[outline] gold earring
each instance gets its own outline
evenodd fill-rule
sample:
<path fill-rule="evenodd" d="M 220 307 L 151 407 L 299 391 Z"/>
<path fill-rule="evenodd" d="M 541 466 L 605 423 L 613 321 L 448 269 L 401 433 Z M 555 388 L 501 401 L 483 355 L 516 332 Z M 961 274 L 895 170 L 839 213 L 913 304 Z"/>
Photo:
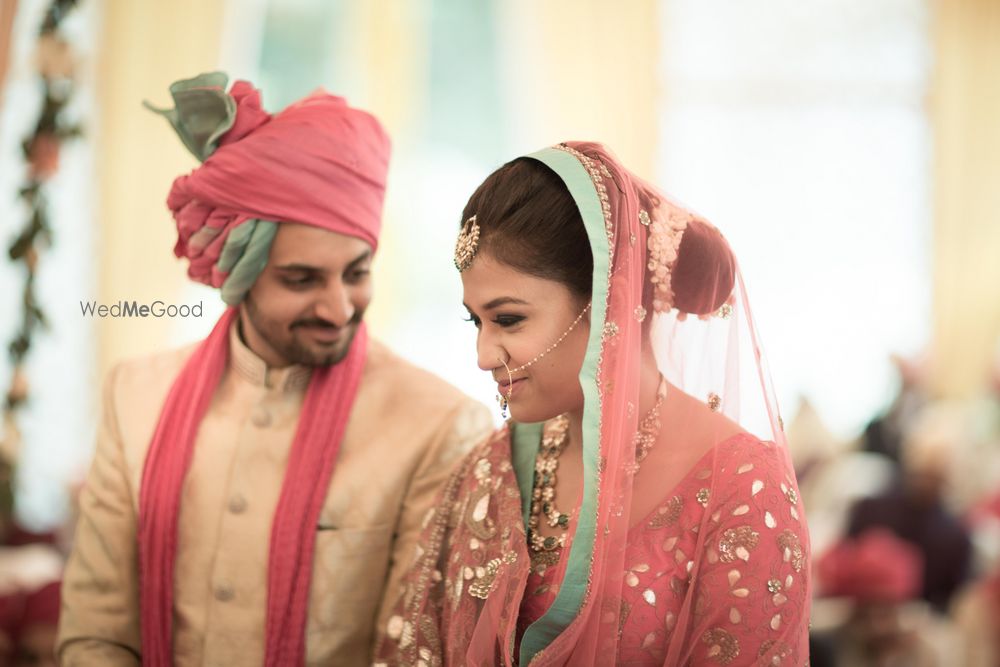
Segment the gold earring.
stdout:
<path fill-rule="evenodd" d="M 508 417 L 507 411 L 509 406 L 507 398 L 498 393 L 496 397 L 500 408 L 501 418 L 506 420 Z"/>
<path fill-rule="evenodd" d="M 506 397 L 501 394 L 503 393 L 498 393 L 496 398 L 500 407 L 501 415 L 502 419 L 508 419 L 509 399 L 512 393 L 512 374 L 507 363 L 502 358 L 498 357 L 498 359 L 504 366 L 507 372 L 509 381 L 508 386 L 508 393 Z"/>

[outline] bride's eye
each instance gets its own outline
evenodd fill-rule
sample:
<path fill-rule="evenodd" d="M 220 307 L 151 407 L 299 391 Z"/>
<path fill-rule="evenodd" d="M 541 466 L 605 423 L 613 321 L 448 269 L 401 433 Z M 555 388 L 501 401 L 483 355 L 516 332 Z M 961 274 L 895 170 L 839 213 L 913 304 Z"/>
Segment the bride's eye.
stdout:
<path fill-rule="evenodd" d="M 521 322 L 525 319 L 523 316 L 517 316 L 501 315 L 494 318 L 494 323 L 504 328 L 511 327 Z"/>
<path fill-rule="evenodd" d="M 473 315 L 469 314 L 469 317 L 462 318 L 464 321 L 473 323 L 477 329 L 481 324 L 481 320 L 477 317 Z"/>

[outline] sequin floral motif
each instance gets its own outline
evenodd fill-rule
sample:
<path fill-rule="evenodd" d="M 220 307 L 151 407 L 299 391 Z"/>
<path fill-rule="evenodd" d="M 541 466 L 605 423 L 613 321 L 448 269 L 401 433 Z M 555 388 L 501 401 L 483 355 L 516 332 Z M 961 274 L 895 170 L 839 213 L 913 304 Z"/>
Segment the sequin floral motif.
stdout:
<path fill-rule="evenodd" d="M 656 510 L 652 518 L 648 521 L 647 525 L 648 529 L 659 529 L 676 523 L 680 516 L 683 508 L 683 499 L 679 496 L 674 496 L 663 505 Z"/>
<path fill-rule="evenodd" d="M 786 529 L 777 537 L 778 545 L 783 553 L 784 562 L 790 562 L 793 568 L 796 572 L 800 572 L 803 567 L 805 559 L 804 552 L 799 538 L 793 531 Z"/>
<path fill-rule="evenodd" d="M 749 561 L 750 553 L 758 546 L 760 534 L 747 525 L 736 528 L 728 529 L 724 532 L 719 544 L 720 560 L 725 563 L 730 563 L 738 560 Z"/>
<path fill-rule="evenodd" d="M 485 600 L 493 590 L 498 572 L 503 564 L 509 564 L 516 561 L 516 553 L 512 552 L 508 552 L 501 558 L 495 558 L 488 561 L 485 567 L 481 567 L 475 568 L 474 573 L 475 580 L 469 585 L 468 590 L 469 594 L 474 597 L 480 599 Z"/>
<path fill-rule="evenodd" d="M 705 632 L 702 637 L 702 642 L 709 645 L 708 653 L 708 657 L 723 665 L 729 665 L 740 653 L 740 647 L 737 638 L 725 630 L 720 628 L 714 628 Z"/>

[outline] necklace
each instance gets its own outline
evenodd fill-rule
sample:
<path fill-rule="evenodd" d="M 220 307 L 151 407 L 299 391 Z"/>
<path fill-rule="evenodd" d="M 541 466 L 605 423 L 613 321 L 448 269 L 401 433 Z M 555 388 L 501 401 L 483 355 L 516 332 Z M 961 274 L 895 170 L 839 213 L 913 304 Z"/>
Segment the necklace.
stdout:
<path fill-rule="evenodd" d="M 559 561 L 559 551 L 565 546 L 570 517 L 568 513 L 562 512 L 555 506 L 555 489 L 559 459 L 569 441 L 568 429 L 570 421 L 566 415 L 560 415 L 545 429 L 540 447 L 536 456 L 528 530 L 528 541 L 531 552 L 531 559 L 537 573 L 542 575 L 546 567 L 553 565 Z M 635 473 L 655 442 L 661 428 L 660 411 L 667 389 L 666 379 L 661 377 L 655 404 L 642 420 L 633 439 L 635 450 L 635 462 L 629 472 Z M 543 536 L 539 530 L 543 518 L 551 528 L 559 528 L 562 532 L 558 535 Z"/>
<path fill-rule="evenodd" d="M 645 459 L 656 440 L 661 429 L 659 418 L 662 404 L 667 392 L 667 380 L 661 376 L 660 382 L 657 391 L 657 398 L 655 403 L 639 425 L 633 440 L 635 447 L 635 461 L 633 473 L 637 472 L 640 464 Z"/>
<path fill-rule="evenodd" d="M 561 512 L 555 507 L 555 495 L 556 473 L 560 457 L 568 442 L 568 431 L 569 421 L 567 415 L 560 415 L 543 434 L 542 443 L 536 456 L 532 495 L 531 514 L 529 521 L 529 544 L 534 552 L 551 552 L 565 545 L 565 535 L 543 537 L 537 530 L 543 516 L 550 527 L 559 527 L 566 531 L 569 521 L 569 515 Z"/>

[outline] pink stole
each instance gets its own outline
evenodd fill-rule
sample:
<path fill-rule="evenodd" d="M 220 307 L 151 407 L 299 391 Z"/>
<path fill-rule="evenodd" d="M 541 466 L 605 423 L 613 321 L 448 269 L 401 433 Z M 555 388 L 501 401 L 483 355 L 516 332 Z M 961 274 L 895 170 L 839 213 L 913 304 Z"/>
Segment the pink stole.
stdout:
<path fill-rule="evenodd" d="M 272 523 L 268 575 L 268 598 L 265 666 L 302 665 L 305 658 L 305 633 L 317 519 L 323 504 L 366 359 L 367 335 L 361 324 L 347 356 L 339 363 L 313 372 L 291 448 L 282 490 Z M 173 384 L 165 402 L 146 457 L 141 484 L 138 527 L 142 661 L 146 666 L 169 667 L 172 663 L 174 566 L 177 548 L 178 518 L 184 481 L 193 453 L 197 432 L 226 367 L 229 353 L 228 334 L 239 312 L 233 307 L 226 311 L 207 338 L 196 349 Z"/>

